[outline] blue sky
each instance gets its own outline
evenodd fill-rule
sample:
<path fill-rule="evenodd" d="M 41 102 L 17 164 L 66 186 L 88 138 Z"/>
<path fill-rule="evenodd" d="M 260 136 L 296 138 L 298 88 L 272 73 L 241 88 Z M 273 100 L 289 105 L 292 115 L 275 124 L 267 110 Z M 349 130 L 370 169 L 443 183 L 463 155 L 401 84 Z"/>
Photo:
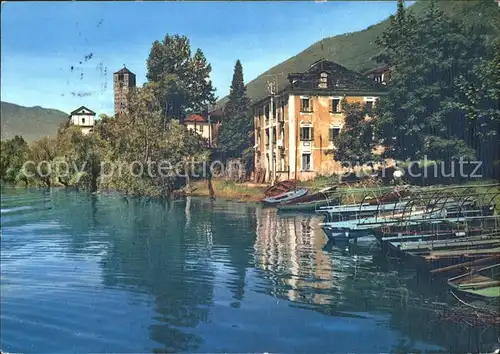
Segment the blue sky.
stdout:
<path fill-rule="evenodd" d="M 168 33 L 184 34 L 190 39 L 193 53 L 199 46 L 212 66 L 212 80 L 219 97 L 226 95 L 229 89 L 234 63 L 238 58 L 242 61 L 246 83 L 273 66 L 298 53 L 321 38 L 363 29 L 388 17 L 397 8 L 394 2 L 164 2 L 27 2 L 1 3 L 1 100 L 27 106 L 39 106 L 59 109 L 67 112 L 84 105 L 99 113 L 113 114 L 112 73 L 120 69 L 124 64 L 137 75 L 138 86 L 145 82 L 146 60 L 153 41 L 160 40 Z M 91 53 L 92 57 L 86 61 L 85 56 Z"/>

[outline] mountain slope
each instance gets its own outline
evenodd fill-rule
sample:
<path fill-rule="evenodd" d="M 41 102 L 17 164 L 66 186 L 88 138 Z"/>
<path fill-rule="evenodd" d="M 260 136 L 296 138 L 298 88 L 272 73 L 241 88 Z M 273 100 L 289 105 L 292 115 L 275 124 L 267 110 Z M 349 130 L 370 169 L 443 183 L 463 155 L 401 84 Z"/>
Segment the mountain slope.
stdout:
<path fill-rule="evenodd" d="M 60 124 L 68 119 L 68 114 L 58 110 L 43 108 L 39 106 L 31 107 L 26 107 L 6 102 L 1 102 L 1 114 L 0 118 L 1 126 L 1 138 L 4 139 L 12 138 L 16 135 L 21 135 L 27 142 L 31 142 L 43 136 L 52 136 L 56 135 Z"/>
<path fill-rule="evenodd" d="M 375 44 L 375 39 L 383 33 L 390 23 L 389 18 L 362 31 L 327 38 L 315 43 L 300 53 L 294 56 L 268 70 L 247 84 L 247 92 L 252 101 L 256 101 L 266 96 L 267 92 L 267 81 L 275 77 L 278 83 L 278 89 L 285 86 L 288 73 L 305 71 L 312 63 L 322 58 L 335 62 L 355 71 L 362 72 L 379 66 L 374 59 L 380 52 L 380 48 Z M 500 31 L 500 9 L 495 0 L 465 1 L 452 1 L 442 0 L 435 2 L 437 6 L 450 17 L 464 21 L 469 24 L 479 23 L 488 24 L 497 35 Z M 425 0 L 421 0 L 409 7 L 418 17 L 422 15 L 430 2 Z M 223 97 L 216 105 L 217 109 L 226 103 L 227 97 Z M 396 10 L 396 2 L 393 9 Z"/>

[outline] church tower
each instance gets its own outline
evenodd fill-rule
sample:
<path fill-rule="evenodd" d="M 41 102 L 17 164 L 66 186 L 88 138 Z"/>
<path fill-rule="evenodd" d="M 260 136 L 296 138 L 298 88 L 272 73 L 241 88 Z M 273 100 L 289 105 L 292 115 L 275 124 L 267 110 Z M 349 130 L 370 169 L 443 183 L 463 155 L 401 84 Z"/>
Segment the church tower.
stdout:
<path fill-rule="evenodd" d="M 130 89 L 136 87 L 136 75 L 134 74 L 124 66 L 122 69 L 114 73 L 113 77 L 114 99 L 114 106 L 115 116 L 119 116 L 123 112 L 127 111 L 128 100 L 128 96 Z"/>

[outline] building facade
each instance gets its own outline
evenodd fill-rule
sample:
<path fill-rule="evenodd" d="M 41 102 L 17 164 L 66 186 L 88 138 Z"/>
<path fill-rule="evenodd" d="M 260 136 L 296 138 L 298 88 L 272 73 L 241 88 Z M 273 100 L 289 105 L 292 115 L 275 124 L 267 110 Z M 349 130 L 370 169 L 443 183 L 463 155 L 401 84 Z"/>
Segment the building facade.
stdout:
<path fill-rule="evenodd" d="M 216 147 L 217 145 L 221 125 L 220 116 L 219 112 L 212 112 L 213 114 L 207 112 L 207 118 L 201 115 L 195 114 L 190 115 L 184 119 L 184 124 L 188 129 L 196 132 L 200 135 L 207 140 L 209 146 Z"/>
<path fill-rule="evenodd" d="M 330 61 L 322 60 L 311 65 L 307 72 L 288 74 L 288 83 L 283 89 L 258 101 L 253 105 L 255 146 L 255 176 L 265 176 L 264 180 L 270 182 L 287 179 L 309 180 L 319 175 L 326 175 L 340 172 L 342 168 L 341 163 L 334 160 L 335 143 L 344 125 L 345 116 L 342 110 L 343 103 L 358 102 L 372 109 L 380 96 L 387 93 L 383 85 Z"/>
<path fill-rule="evenodd" d="M 125 67 L 118 71 L 113 74 L 114 103 L 115 116 L 119 116 L 121 112 L 122 113 L 127 111 L 128 103 L 128 96 L 131 89 L 136 87 L 136 75 L 129 70 Z"/>
<path fill-rule="evenodd" d="M 80 127 L 82 132 L 84 135 L 88 134 L 92 132 L 95 124 L 95 119 L 96 113 L 89 109 L 84 106 L 82 106 L 70 113 L 69 119 L 71 125 L 74 125 Z"/>

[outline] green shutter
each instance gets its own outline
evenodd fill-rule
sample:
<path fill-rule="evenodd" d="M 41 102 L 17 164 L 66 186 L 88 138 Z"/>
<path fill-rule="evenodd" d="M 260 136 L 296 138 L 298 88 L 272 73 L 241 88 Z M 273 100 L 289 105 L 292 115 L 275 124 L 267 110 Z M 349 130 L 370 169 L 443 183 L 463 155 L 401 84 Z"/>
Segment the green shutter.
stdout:
<path fill-rule="evenodd" d="M 311 97 L 309 100 L 309 108 L 310 112 L 311 112 L 315 111 L 313 109 L 313 100 Z"/>
<path fill-rule="evenodd" d="M 304 130 L 303 128 L 299 128 L 300 134 L 300 139 L 301 141 L 304 140 L 304 135 L 303 137 L 304 133 L 303 135 Z"/>
<path fill-rule="evenodd" d="M 311 141 L 314 141 L 314 129 L 312 126 L 310 130 L 311 135 L 310 137 Z"/>

